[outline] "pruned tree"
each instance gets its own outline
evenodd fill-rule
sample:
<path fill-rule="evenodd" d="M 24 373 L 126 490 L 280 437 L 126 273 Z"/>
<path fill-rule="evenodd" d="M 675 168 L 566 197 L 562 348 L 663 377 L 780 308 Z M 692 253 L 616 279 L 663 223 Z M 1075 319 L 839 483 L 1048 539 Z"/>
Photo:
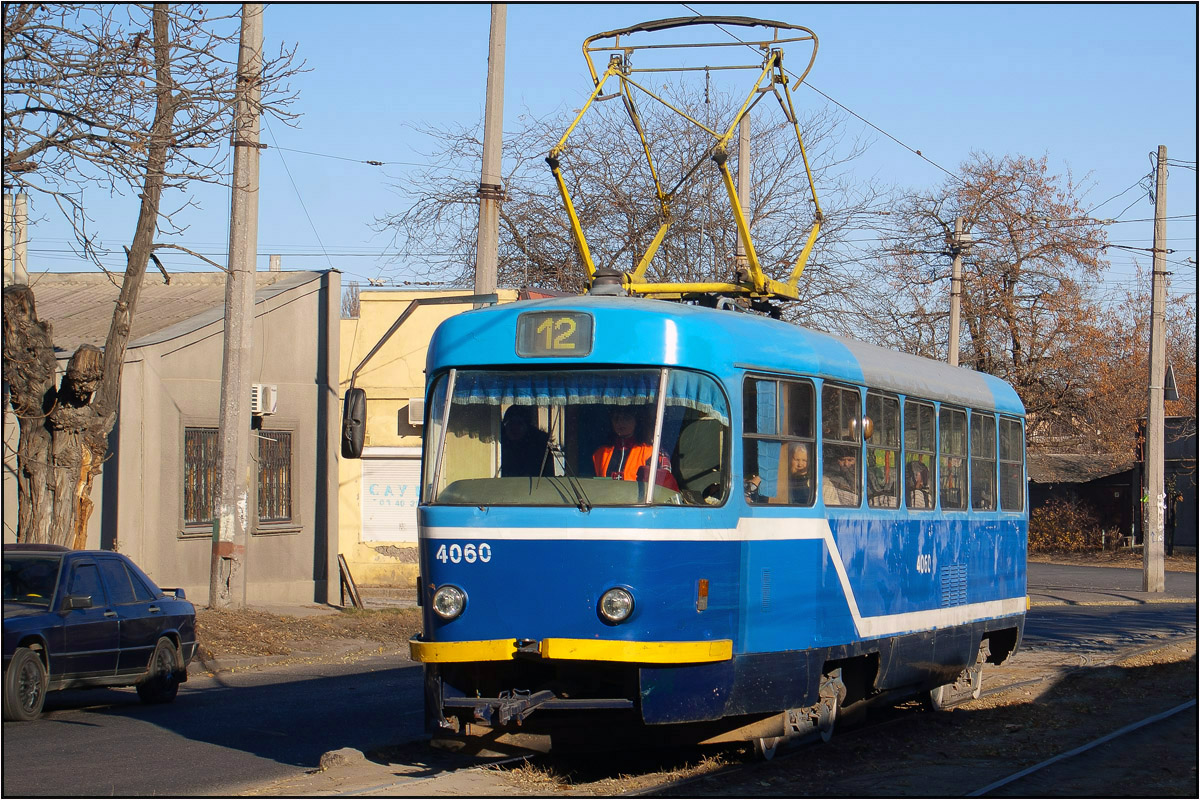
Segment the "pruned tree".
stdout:
<path fill-rule="evenodd" d="M 33 290 L 20 284 L 3 291 L 3 368 L 20 431 L 18 450 L 19 540 L 84 546 L 91 508 L 91 486 L 104 461 L 119 402 L 122 363 L 146 267 L 158 248 L 185 249 L 160 238 L 180 231 L 172 220 L 179 207 L 163 209 L 164 191 L 185 190 L 192 181 L 220 182 L 237 88 L 237 30 L 232 17 L 210 16 L 204 6 L 31 4 L 13 3 L 3 6 L 4 187 L 54 201 L 70 221 L 82 251 L 99 263 L 95 237 L 88 229 L 86 192 L 136 192 L 140 202 L 118 299 L 103 351 L 86 345 L 73 354 L 58 385 L 50 323 L 37 317 Z M 287 121 L 291 95 L 285 82 L 295 69 L 293 52 L 282 50 L 264 69 L 262 110 Z"/>
<path fill-rule="evenodd" d="M 639 138 L 623 108 L 615 101 L 584 118 L 572 135 L 562 170 L 596 265 L 631 271 L 660 226 L 659 208 Z M 427 166 L 395 184 L 408 206 L 377 218 L 378 229 L 390 233 L 399 261 L 421 277 L 467 285 L 473 275 L 478 218 L 478 165 L 482 155 L 481 127 L 440 128 L 418 127 L 434 144 Z M 846 135 L 843 116 L 824 108 L 801 117 L 800 124 L 824 213 L 821 236 L 800 286 L 803 300 L 789 308 L 798 322 L 840 331 L 846 322 L 839 313 L 851 307 L 862 278 L 859 254 L 849 235 L 875 223 L 888 201 L 886 189 L 851 177 L 850 167 L 867 145 Z M 585 280 L 562 201 L 544 159 L 575 116 L 566 110 L 543 118 L 521 115 L 519 129 L 504 133 L 504 202 L 501 209 L 498 277 L 500 282 L 573 292 L 582 290 Z M 661 105 L 650 104 L 638 109 L 664 186 L 678 187 L 672 207 L 674 223 L 646 273 L 650 281 L 724 281 L 734 275 L 737 234 L 728 199 L 715 165 L 702 158 L 712 138 Z M 800 152 L 789 122 L 756 115 L 752 124 L 750 222 L 758 258 L 771 278 L 787 278 L 804 243 L 814 212 Z M 678 85 L 664 88 L 673 103 L 705 123 L 732 118 L 738 107 L 728 94 Z M 698 161 L 700 165 L 688 181 L 685 172 Z"/>
<path fill-rule="evenodd" d="M 1104 257 L 1107 238 L 1101 225 L 1087 216 L 1080 202 L 1080 190 L 1070 177 L 1050 174 L 1046 158 L 976 154 L 959 169 L 959 176 L 930 192 L 912 193 L 891 216 L 896 227 L 884 240 L 880 254 L 887 281 L 887 300 L 875 299 L 888 313 L 875 315 L 877 338 L 918 354 L 946 358 L 951 262 L 949 247 L 956 216 L 973 241 L 962 259 L 960 364 L 1010 381 L 1027 407 L 1031 446 L 1060 447 L 1063 438 L 1076 439 L 1089 423 L 1088 396 L 1102 351 L 1095 327 L 1100 315 L 1098 282 L 1108 265 Z"/>

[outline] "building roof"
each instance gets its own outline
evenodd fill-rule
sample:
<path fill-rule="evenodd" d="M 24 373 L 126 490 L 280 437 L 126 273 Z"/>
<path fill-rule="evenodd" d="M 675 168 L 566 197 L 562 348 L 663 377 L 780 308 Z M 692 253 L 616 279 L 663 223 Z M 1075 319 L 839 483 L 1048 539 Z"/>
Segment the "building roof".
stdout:
<path fill-rule="evenodd" d="M 1029 479 L 1035 483 L 1047 484 L 1052 483 L 1084 483 L 1124 472 L 1134 467 L 1135 463 L 1133 457 L 1108 454 L 1036 454 L 1030 453 L 1027 458 Z"/>
<path fill-rule="evenodd" d="M 113 279 L 102 273 L 56 273 L 30 274 L 38 318 L 50 322 L 56 354 L 61 358 L 69 357 L 82 343 L 103 348 L 119 294 L 121 274 L 114 274 Z M 173 273 L 167 285 L 158 271 L 149 270 L 144 277 L 132 323 L 129 347 L 144 346 L 175 337 L 223 319 L 224 311 L 226 274 L 221 272 Z M 302 271 L 257 271 L 255 277 L 257 286 L 255 302 L 260 303 L 278 293 L 319 278 L 324 272 Z"/>

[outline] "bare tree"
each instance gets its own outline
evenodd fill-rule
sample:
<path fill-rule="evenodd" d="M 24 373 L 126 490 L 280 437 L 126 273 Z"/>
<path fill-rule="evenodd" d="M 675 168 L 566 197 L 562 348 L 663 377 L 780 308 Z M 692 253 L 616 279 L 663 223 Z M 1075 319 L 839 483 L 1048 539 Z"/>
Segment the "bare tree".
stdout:
<path fill-rule="evenodd" d="M 1138 443 L 1139 424 L 1147 415 L 1148 390 L 1151 292 L 1149 271 L 1139 268 L 1136 287 L 1126 292 L 1120 301 L 1104 309 L 1096 324 L 1097 369 L 1089 392 L 1088 439 L 1100 452 L 1119 453 L 1134 456 Z M 1197 405 L 1197 323 L 1196 296 L 1191 293 L 1167 293 L 1165 307 L 1166 362 L 1173 367 L 1179 399 L 1165 402 L 1166 416 L 1195 417 Z"/>
<path fill-rule="evenodd" d="M 976 154 L 960 168 L 959 175 L 932 192 L 911 194 L 893 214 L 896 228 L 884 241 L 881 256 L 887 281 L 887 298 L 874 300 L 886 313 L 877 314 L 875 336 L 906 350 L 944 359 L 949 306 L 950 262 L 949 244 L 956 217 L 962 217 L 973 242 L 963 261 L 961 313 L 963 329 L 960 364 L 1006 379 L 1018 390 L 1029 415 L 1031 445 L 1066 435 L 1085 420 L 1087 399 L 1097 362 L 1095 325 L 1099 312 L 1098 280 L 1108 265 L 1104 258 L 1106 235 L 1099 223 L 1086 217 L 1073 179 L 1049 174 L 1046 159 Z"/>
<path fill-rule="evenodd" d="M 91 508 L 91 486 L 102 465 L 118 409 L 122 362 L 146 267 L 156 249 L 179 246 L 157 240 L 159 235 L 176 231 L 162 205 L 164 189 L 185 189 L 192 180 L 218 181 L 222 174 L 221 146 L 230 137 L 237 61 L 236 30 L 227 17 L 208 17 L 204 7 L 8 4 L 4 6 L 4 139 L 3 172 L 5 185 L 53 199 L 72 222 L 83 252 L 96 259 L 93 236 L 87 231 L 85 188 L 136 192 L 141 200 L 120 292 L 103 351 L 84 344 L 73 355 L 57 387 L 50 324 L 37 318 L 32 289 L 21 285 L 6 287 L 3 294 L 3 364 L 12 404 L 20 426 L 18 450 L 19 540 L 84 546 Z M 293 70 L 293 54 L 283 50 L 265 71 L 263 109 L 285 120 L 291 96 L 281 85 Z"/>
<path fill-rule="evenodd" d="M 613 102 L 584 118 L 573 134 L 562 171 L 597 266 L 632 271 L 661 223 L 660 211 L 640 141 L 623 108 Z M 649 104 L 640 114 L 664 188 L 675 190 L 670 231 L 646 273 L 649 281 L 725 281 L 733 277 L 737 235 L 728 199 L 715 165 L 703 158 L 713 139 L 661 105 Z M 522 115 L 519 129 L 504 134 L 505 198 L 501 212 L 499 279 L 505 283 L 579 292 L 586 282 L 561 199 L 544 159 L 575 116 L 564 111 L 544 118 Z M 429 164 L 396 184 L 409 206 L 377 218 L 378 229 L 390 232 L 401 263 L 425 276 L 467 285 L 473 272 L 477 221 L 477 165 L 483 151 L 479 126 L 466 128 L 418 128 L 436 143 Z M 839 330 L 843 322 L 836 313 L 849 307 L 862 273 L 850 233 L 876 221 L 875 213 L 886 206 L 886 192 L 877 185 L 852 179 L 848 168 L 867 146 L 846 136 L 841 115 L 821 109 L 800 120 L 824 215 L 822 233 L 800 287 L 803 301 L 791 307 L 796 320 Z M 789 123 L 756 116 L 752 132 L 750 222 L 758 257 L 769 276 L 783 280 L 790 273 L 812 223 L 814 211 L 800 153 Z M 680 86 L 668 87 L 673 102 L 706 123 L 732 118 L 738 107 L 728 95 Z M 699 161 L 700 167 L 689 177 L 686 170 Z"/>
<path fill-rule="evenodd" d="M 360 299 L 361 289 L 358 281 L 349 281 L 343 292 L 341 306 L 341 318 L 346 319 L 353 319 L 359 317 L 361 308 L 360 303 Z"/>

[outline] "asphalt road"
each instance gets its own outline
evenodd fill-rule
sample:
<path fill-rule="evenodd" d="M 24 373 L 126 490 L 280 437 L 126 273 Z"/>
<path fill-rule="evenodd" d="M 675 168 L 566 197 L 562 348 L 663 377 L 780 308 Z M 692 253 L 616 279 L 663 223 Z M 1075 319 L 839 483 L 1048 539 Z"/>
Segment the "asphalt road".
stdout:
<path fill-rule="evenodd" d="M 365 751 L 422 737 L 422 687 L 420 667 L 398 656 L 378 656 L 347 664 L 295 665 L 191 678 L 174 704 L 143 707 L 132 689 L 59 692 L 48 695 L 45 716 L 31 723 L 4 723 L 2 788 L 4 796 L 231 795 L 242 789 L 292 777 L 317 767 L 323 753 L 347 747 Z M 1195 575 L 1180 574 L 1190 583 L 1192 602 L 1110 606 L 1037 605 L 1029 612 L 1023 648 L 1112 652 L 1165 637 L 1196 636 Z M 1121 590 L 1127 570 L 1055 566 L 1051 572 L 1031 570 L 1031 592 L 1038 581 L 1090 588 L 1097 583 Z"/>
<path fill-rule="evenodd" d="M 29 723 L 4 722 L 2 787 L 4 796 L 229 795 L 241 787 L 293 776 L 316 767 L 323 753 L 349 746 L 363 751 L 422 735 L 422 684 L 420 668 L 399 656 L 377 657 L 351 664 L 290 666 L 221 674 L 214 678 L 190 678 L 172 705 L 143 707 L 133 690 L 66 691 L 48 695 L 44 717 Z"/>

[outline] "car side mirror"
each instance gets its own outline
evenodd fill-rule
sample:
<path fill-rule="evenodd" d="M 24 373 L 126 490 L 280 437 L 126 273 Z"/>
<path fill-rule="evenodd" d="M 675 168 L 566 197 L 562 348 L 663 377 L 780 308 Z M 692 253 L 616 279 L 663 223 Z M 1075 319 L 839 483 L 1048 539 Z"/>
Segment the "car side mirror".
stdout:
<path fill-rule="evenodd" d="M 92 608 L 93 604 L 91 596 L 72 595 L 64 597 L 63 610 L 82 609 Z"/>

